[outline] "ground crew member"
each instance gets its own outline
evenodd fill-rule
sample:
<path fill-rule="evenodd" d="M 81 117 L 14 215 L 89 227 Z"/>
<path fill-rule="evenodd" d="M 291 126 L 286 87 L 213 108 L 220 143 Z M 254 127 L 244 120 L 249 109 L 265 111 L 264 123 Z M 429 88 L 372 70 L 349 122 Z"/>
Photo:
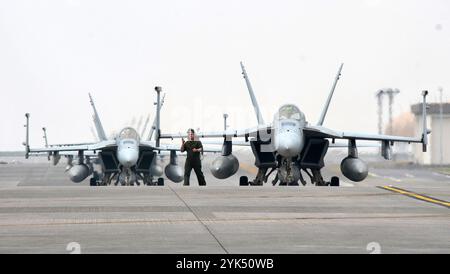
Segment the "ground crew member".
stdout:
<path fill-rule="evenodd" d="M 200 153 L 203 153 L 203 147 L 201 142 L 195 139 L 195 132 L 193 129 L 189 129 L 187 133 L 188 133 L 188 141 L 186 141 L 182 138 L 181 152 L 187 151 L 187 155 L 185 164 L 184 181 L 184 185 L 187 186 L 189 185 L 189 180 L 192 168 L 194 169 L 200 186 L 205 186 L 206 184 L 204 176 L 201 170 L 201 164 Z"/>

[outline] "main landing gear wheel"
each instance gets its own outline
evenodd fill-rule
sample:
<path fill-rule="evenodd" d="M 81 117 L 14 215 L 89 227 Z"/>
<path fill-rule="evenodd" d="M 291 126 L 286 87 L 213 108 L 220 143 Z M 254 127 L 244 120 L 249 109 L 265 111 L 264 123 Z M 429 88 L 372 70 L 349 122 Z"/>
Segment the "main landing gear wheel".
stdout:
<path fill-rule="evenodd" d="M 248 178 L 247 176 L 241 176 L 240 178 L 239 185 L 242 186 L 247 186 L 249 185 Z"/>
<path fill-rule="evenodd" d="M 337 188 L 340 184 L 339 178 L 335 176 L 334 175 L 331 179 L 330 186 L 337 186 Z"/>
<path fill-rule="evenodd" d="M 157 183 L 158 186 L 164 186 L 164 178 L 158 178 Z"/>
<path fill-rule="evenodd" d="M 90 178 L 90 186 L 97 186 L 98 184 L 96 178 L 92 177 L 94 178 Z"/>

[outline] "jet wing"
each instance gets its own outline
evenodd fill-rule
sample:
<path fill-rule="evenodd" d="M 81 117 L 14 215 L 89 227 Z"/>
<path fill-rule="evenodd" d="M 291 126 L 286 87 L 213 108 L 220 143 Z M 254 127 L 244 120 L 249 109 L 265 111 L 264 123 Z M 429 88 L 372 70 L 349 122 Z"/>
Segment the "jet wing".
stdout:
<path fill-rule="evenodd" d="M 153 141 L 144 141 L 140 143 L 141 148 L 142 146 L 150 148 L 154 150 L 165 151 L 180 151 L 180 146 L 178 145 L 164 144 L 160 144 L 159 148 L 155 146 L 155 142 Z M 221 149 L 217 149 L 203 148 L 203 151 L 206 152 L 211 152 L 216 153 L 221 152 Z"/>
<path fill-rule="evenodd" d="M 52 152 L 59 152 L 90 151 L 94 151 L 101 150 L 107 148 L 111 148 L 117 146 L 115 141 L 113 140 L 109 140 L 107 141 L 103 141 L 95 143 L 77 144 L 67 144 L 53 145 L 48 147 L 42 148 L 30 148 L 29 147 L 28 152 L 33 154 L 37 153 Z"/>
<path fill-rule="evenodd" d="M 370 143 L 358 143 L 358 148 L 372 148 L 376 147 L 377 148 L 381 147 L 380 144 Z M 328 147 L 331 148 L 348 148 L 348 143 L 330 143 Z"/>
<path fill-rule="evenodd" d="M 303 130 L 305 137 L 321 138 L 342 139 L 367 140 L 365 141 L 382 141 L 397 142 L 418 143 L 422 143 L 422 138 L 387 135 L 369 134 L 338 131 L 333 130 L 320 126 L 306 126 Z"/>
<path fill-rule="evenodd" d="M 223 145 L 223 141 L 219 140 L 215 141 L 202 141 L 202 144 L 207 145 Z M 250 143 L 248 142 L 242 141 L 238 141 L 232 140 L 232 145 L 235 146 L 250 146 Z"/>
<path fill-rule="evenodd" d="M 239 130 L 229 130 L 210 132 L 199 132 L 195 134 L 196 137 L 203 138 L 222 138 L 245 137 L 255 137 L 259 134 L 266 134 L 271 132 L 272 128 L 270 125 L 263 125 L 255 127 Z M 187 138 L 187 134 L 175 133 L 177 134 L 161 134 L 160 138 L 172 139 L 177 138 Z"/>

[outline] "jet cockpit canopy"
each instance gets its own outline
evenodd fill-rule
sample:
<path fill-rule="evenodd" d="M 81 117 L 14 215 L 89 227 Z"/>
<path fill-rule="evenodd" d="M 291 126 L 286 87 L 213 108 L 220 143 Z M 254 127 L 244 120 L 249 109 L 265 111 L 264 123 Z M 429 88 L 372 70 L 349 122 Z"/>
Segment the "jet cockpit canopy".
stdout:
<path fill-rule="evenodd" d="M 305 115 L 299 110 L 297 106 L 291 104 L 287 104 L 280 107 L 278 112 L 277 115 L 279 120 L 294 119 L 294 120 L 303 121 L 305 120 Z"/>
<path fill-rule="evenodd" d="M 130 139 L 131 139 L 135 140 L 139 142 L 140 137 L 136 130 L 130 127 L 125 127 L 127 128 L 122 129 L 119 134 L 118 137 L 119 140 Z"/>

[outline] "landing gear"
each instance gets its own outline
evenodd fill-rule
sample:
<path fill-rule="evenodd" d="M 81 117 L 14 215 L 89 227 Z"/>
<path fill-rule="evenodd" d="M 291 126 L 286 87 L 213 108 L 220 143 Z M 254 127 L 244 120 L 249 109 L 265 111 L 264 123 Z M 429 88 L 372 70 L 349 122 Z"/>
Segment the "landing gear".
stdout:
<path fill-rule="evenodd" d="M 153 180 L 153 176 L 149 175 L 146 175 L 143 177 L 143 181 L 144 185 L 149 186 L 150 186 L 155 184 Z"/>
<path fill-rule="evenodd" d="M 145 175 L 143 178 L 143 184 L 147 186 L 164 186 L 164 178 L 161 177 L 156 180 L 157 181 L 153 180 L 153 176 L 151 175 Z"/>
<path fill-rule="evenodd" d="M 274 168 L 266 175 L 268 168 L 259 168 L 256 177 L 253 181 L 249 181 L 247 176 L 240 176 L 239 186 L 262 186 L 266 182 L 273 171 L 278 170 L 273 181 L 272 179 L 272 185 L 276 185 L 279 181 L 279 186 L 299 186 L 299 180 L 304 186 L 308 183 L 303 177 L 302 173 L 296 165 L 292 165 L 289 172 L 281 167 L 279 168 Z M 332 186 L 336 187 L 340 186 L 340 180 L 338 176 L 333 176 L 330 181 L 325 181 L 321 173 L 321 169 L 308 169 L 304 168 L 300 169 L 305 172 L 308 176 L 312 184 L 316 186 Z"/>
<path fill-rule="evenodd" d="M 102 181 L 101 178 L 101 174 L 99 172 L 95 171 L 93 171 L 93 175 L 90 179 L 90 186 L 97 186 L 101 185 Z"/>
<path fill-rule="evenodd" d="M 269 176 L 276 170 L 276 168 L 272 168 L 270 172 L 266 172 L 270 169 L 265 167 L 260 167 L 254 180 L 253 181 L 249 181 L 247 176 L 241 176 L 240 179 L 240 185 L 243 186 L 251 185 L 252 186 L 261 186 L 268 181 Z"/>
<path fill-rule="evenodd" d="M 98 185 L 97 180 L 93 177 L 91 178 L 90 179 L 90 186 L 97 186 Z"/>
<path fill-rule="evenodd" d="M 281 186 L 299 186 L 298 181 L 300 180 L 301 176 L 299 167 L 297 163 L 290 158 L 281 158 L 280 160 L 281 164 L 278 168 L 276 179 L 279 179 L 280 183 L 278 184 Z"/>
<path fill-rule="evenodd" d="M 164 178 L 158 178 L 155 182 L 152 175 L 148 174 L 137 173 L 132 170 L 125 170 L 121 172 L 113 172 L 101 173 L 94 170 L 92 178 L 90 178 L 90 186 L 106 186 L 111 185 L 118 186 L 116 185 L 127 186 L 133 186 L 137 185 L 138 186 L 142 185 L 153 186 L 164 186 Z"/>
<path fill-rule="evenodd" d="M 249 184 L 248 177 L 246 176 L 241 176 L 240 178 L 239 185 L 242 186 L 248 186 Z"/>
<path fill-rule="evenodd" d="M 262 186 L 267 180 L 267 176 L 266 175 L 268 168 L 259 168 L 256 177 L 253 181 L 248 182 L 249 185 L 256 186 Z"/>
<path fill-rule="evenodd" d="M 340 184 L 339 178 L 336 176 L 334 176 L 332 177 L 330 182 L 326 182 L 322 177 L 320 169 L 309 169 L 311 170 L 311 174 L 307 169 L 303 169 L 308 176 L 310 177 L 311 183 L 317 186 L 339 186 Z"/>
<path fill-rule="evenodd" d="M 337 176 L 333 176 L 331 179 L 330 186 L 339 186 L 340 184 L 339 178 Z"/>
<path fill-rule="evenodd" d="M 119 175 L 119 181 L 122 186 L 134 186 L 135 183 L 137 183 L 137 177 L 135 172 L 129 168 L 123 168 L 122 172 Z"/>

